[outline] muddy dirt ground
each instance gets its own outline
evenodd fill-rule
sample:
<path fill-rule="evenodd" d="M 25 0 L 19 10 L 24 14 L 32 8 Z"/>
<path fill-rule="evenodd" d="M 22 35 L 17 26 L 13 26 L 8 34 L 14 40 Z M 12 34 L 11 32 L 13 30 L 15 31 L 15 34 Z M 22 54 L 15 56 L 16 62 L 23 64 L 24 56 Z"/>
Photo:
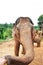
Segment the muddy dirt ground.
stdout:
<path fill-rule="evenodd" d="M 43 41 L 41 41 L 40 47 L 37 47 L 37 46 L 36 42 L 34 45 L 34 49 L 35 55 L 34 60 L 28 65 L 43 65 Z M 14 56 L 14 41 L 10 40 L 12 41 L 7 42 L 3 42 L 0 46 L 0 57 L 2 57 L 6 55 L 10 55 Z"/>

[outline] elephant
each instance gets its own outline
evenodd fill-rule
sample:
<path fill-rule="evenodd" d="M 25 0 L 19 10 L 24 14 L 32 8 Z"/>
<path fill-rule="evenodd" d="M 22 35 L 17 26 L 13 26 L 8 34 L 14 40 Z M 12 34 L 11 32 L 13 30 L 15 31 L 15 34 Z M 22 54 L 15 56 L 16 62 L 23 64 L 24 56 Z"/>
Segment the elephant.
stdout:
<path fill-rule="evenodd" d="M 14 52 L 15 56 L 6 55 L 5 58 L 7 60 L 7 64 L 10 65 L 27 65 L 32 62 L 32 61 L 34 58 L 34 51 L 33 38 L 33 24 L 32 20 L 28 17 L 19 17 L 16 21 L 13 27 L 13 31 L 12 29 L 13 33 L 12 31 L 13 35 L 13 38 L 15 42 L 14 48 Z M 22 52 L 23 56 L 19 56 L 19 52 L 20 44 L 22 45 L 23 49 L 23 54 Z"/>
<path fill-rule="evenodd" d="M 41 34 L 40 31 L 36 30 L 34 30 L 33 33 L 33 42 L 37 43 L 37 47 L 40 47 L 41 38 Z"/>

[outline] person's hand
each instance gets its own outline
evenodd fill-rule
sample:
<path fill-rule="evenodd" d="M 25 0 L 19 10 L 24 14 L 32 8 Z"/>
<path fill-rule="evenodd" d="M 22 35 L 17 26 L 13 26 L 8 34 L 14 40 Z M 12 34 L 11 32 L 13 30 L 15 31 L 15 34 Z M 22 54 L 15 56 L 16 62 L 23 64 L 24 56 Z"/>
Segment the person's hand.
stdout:
<path fill-rule="evenodd" d="M 1 57 L 0 60 L 0 65 L 4 65 L 7 61 L 4 57 Z"/>

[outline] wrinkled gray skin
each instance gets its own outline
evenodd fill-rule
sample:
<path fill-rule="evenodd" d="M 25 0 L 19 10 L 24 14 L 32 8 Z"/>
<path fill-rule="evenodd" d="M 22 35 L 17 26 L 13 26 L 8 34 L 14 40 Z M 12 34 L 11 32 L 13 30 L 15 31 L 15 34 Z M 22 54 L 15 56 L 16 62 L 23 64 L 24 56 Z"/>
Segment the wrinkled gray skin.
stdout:
<path fill-rule="evenodd" d="M 5 56 L 6 60 L 7 58 L 8 64 L 9 65 L 27 65 L 32 62 L 33 58 L 34 58 L 34 54 L 33 41 L 33 32 L 32 34 L 33 28 L 33 24 L 31 20 L 29 19 L 31 18 L 25 17 L 22 17 L 18 18 L 16 22 L 14 27 L 13 28 L 13 37 L 15 42 L 14 49 L 15 56 L 14 57 L 12 56 Z M 19 51 L 20 43 L 23 47 L 23 56 L 19 56 Z"/>

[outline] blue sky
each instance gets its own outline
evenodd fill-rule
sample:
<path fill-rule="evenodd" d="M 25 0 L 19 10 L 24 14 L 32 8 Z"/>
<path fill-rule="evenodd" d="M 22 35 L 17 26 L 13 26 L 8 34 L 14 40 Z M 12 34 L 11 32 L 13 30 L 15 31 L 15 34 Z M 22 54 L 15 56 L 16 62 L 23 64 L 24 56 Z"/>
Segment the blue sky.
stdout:
<path fill-rule="evenodd" d="M 43 0 L 0 0 L 0 23 L 7 23 L 5 22 L 10 23 L 14 23 L 18 17 L 22 16 L 26 17 L 26 16 L 31 18 L 35 26 L 36 25 L 37 25 L 38 20 L 37 20 L 40 15 L 43 14 Z"/>

